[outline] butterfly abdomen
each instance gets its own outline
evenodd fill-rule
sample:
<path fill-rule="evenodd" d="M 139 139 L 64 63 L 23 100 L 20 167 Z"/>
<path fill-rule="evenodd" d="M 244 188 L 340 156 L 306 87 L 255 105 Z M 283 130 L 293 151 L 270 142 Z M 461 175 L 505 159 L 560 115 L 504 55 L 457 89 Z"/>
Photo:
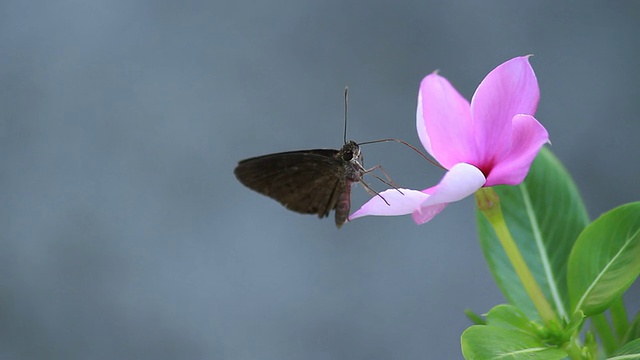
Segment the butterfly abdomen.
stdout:
<path fill-rule="evenodd" d="M 351 183 L 348 183 L 347 185 L 339 196 L 337 202 L 335 206 L 335 225 L 339 228 L 346 222 L 349 215 L 350 209 L 350 199 Z"/>

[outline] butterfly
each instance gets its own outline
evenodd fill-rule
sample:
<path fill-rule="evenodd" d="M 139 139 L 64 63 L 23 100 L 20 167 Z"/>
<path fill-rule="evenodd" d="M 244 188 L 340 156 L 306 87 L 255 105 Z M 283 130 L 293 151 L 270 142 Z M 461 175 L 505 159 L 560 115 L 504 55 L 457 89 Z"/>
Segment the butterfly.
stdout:
<path fill-rule="evenodd" d="M 363 157 L 358 144 L 352 140 L 345 143 L 340 150 L 332 149 L 324 149 L 304 150 L 276 153 L 247 159 L 240 161 L 234 171 L 236 178 L 244 185 L 253 190 L 276 200 L 290 210 L 305 214 L 316 214 L 319 218 L 327 217 L 331 211 L 335 209 L 335 224 L 339 229 L 347 220 L 350 209 L 350 196 L 352 183 L 361 181 L 363 175 L 368 172 L 363 166 Z"/>

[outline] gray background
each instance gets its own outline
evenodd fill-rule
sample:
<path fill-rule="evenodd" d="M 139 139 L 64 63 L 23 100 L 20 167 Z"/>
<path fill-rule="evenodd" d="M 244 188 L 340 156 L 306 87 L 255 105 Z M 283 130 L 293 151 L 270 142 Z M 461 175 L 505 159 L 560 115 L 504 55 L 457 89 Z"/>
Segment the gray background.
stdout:
<path fill-rule="evenodd" d="M 349 137 L 359 141 L 396 136 L 419 146 L 414 124 L 417 87 L 422 77 L 438 68 L 468 99 L 489 70 L 515 56 L 534 53 L 531 61 L 539 79 L 542 96 L 537 116 L 550 132 L 554 151 L 575 177 L 592 217 L 623 203 L 639 199 L 640 106 L 640 2 L 498 2 L 494 1 L 402 2 L 276 0 L 272 1 L 104 1 L 4 1 L 0 7 L 0 238 L 0 359 L 460 359 L 459 335 L 469 325 L 462 310 L 485 311 L 504 300 L 491 278 L 476 240 L 472 198 L 452 205 L 431 223 L 417 227 L 409 217 L 363 218 L 336 230 L 333 220 L 295 214 L 239 185 L 231 172 L 239 159 L 271 152 L 342 145 L 343 86 L 351 87 Z M 366 146 L 366 165 L 383 164 L 401 186 L 422 188 L 435 184 L 443 173 L 397 143 Z M 369 198 L 361 186 L 353 190 L 354 208 Z M 627 298 L 633 309 L 640 298 L 637 283 Z"/>

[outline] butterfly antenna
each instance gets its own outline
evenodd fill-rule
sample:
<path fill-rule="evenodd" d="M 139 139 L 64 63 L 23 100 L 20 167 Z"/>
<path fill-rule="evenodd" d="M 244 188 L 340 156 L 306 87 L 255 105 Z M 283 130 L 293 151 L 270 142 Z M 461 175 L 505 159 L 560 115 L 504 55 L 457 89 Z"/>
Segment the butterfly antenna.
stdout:
<path fill-rule="evenodd" d="M 404 145 L 408 147 L 417 153 L 422 157 L 432 164 L 445 170 L 448 170 L 445 168 L 436 161 L 432 159 L 423 153 L 415 147 L 412 145 L 400 139 L 394 138 L 387 138 L 385 139 L 376 140 L 358 143 L 358 145 L 362 145 L 369 144 L 387 142 L 396 142 Z"/>
<path fill-rule="evenodd" d="M 345 86 L 344 95 L 344 124 L 343 141 L 345 145 L 347 142 L 347 128 L 348 108 L 348 88 L 349 87 Z"/>

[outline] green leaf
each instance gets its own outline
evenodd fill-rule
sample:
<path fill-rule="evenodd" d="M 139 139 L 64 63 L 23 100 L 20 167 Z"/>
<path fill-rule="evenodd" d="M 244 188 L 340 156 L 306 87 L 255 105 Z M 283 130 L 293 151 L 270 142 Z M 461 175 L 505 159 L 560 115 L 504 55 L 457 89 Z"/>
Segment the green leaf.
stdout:
<path fill-rule="evenodd" d="M 621 206 L 604 214 L 585 229 L 578 239 L 570 255 L 568 267 L 569 293 L 573 310 L 581 310 L 588 316 L 603 312 L 617 297 L 621 296 L 640 274 L 640 201 Z"/>
<path fill-rule="evenodd" d="M 590 316 L 591 323 L 595 329 L 599 338 L 599 341 L 606 354 L 612 353 L 619 345 L 614 335 L 613 330 L 607 318 L 604 313 L 598 313 Z"/>
<path fill-rule="evenodd" d="M 622 343 L 624 344 L 636 339 L 640 339 L 640 312 L 638 312 L 635 317 L 633 321 L 631 323 L 623 339 Z"/>
<path fill-rule="evenodd" d="M 633 359 L 636 360 L 640 359 L 640 339 L 638 339 L 633 341 L 626 344 L 616 351 L 609 357 L 606 359 L 625 360 L 629 360 Z"/>
<path fill-rule="evenodd" d="M 620 296 L 614 300 L 609 307 L 609 310 L 612 322 L 613 327 L 615 331 L 616 339 L 621 340 L 627 332 L 629 328 L 629 322 L 626 307 L 622 298 L 622 296 Z"/>
<path fill-rule="evenodd" d="M 560 349 L 546 345 L 535 337 L 519 331 L 509 330 L 493 326 L 488 326 L 474 325 L 469 328 L 463 333 L 461 338 L 462 350 L 465 359 L 473 359 L 490 360 L 494 359 L 507 360 L 531 359 L 542 360 L 551 360 L 562 359 L 566 357 L 567 353 Z"/>
<path fill-rule="evenodd" d="M 519 249 L 546 297 L 561 317 L 569 317 L 566 272 L 566 266 L 571 249 L 579 234 L 589 222 L 588 216 L 578 191 L 570 176 L 555 156 L 547 149 L 543 147 L 533 163 L 528 176 L 520 186 L 499 186 L 494 188 L 500 197 L 502 209 L 508 226 Z M 478 211 L 477 216 L 481 244 L 486 259 L 495 279 L 508 301 L 523 311 L 529 319 L 540 319 L 538 314 L 516 275 L 493 230 L 483 214 Z"/>
<path fill-rule="evenodd" d="M 518 309 L 513 306 L 512 305 L 504 305 L 499 305 L 490 310 L 486 317 L 486 321 L 488 325 L 502 328 L 508 330 L 513 330 L 522 331 L 532 336 L 536 336 L 536 328 L 526 316 Z"/>
<path fill-rule="evenodd" d="M 479 315 L 467 308 L 464 312 L 467 317 L 473 324 L 478 325 L 486 325 L 486 321 Z"/>

